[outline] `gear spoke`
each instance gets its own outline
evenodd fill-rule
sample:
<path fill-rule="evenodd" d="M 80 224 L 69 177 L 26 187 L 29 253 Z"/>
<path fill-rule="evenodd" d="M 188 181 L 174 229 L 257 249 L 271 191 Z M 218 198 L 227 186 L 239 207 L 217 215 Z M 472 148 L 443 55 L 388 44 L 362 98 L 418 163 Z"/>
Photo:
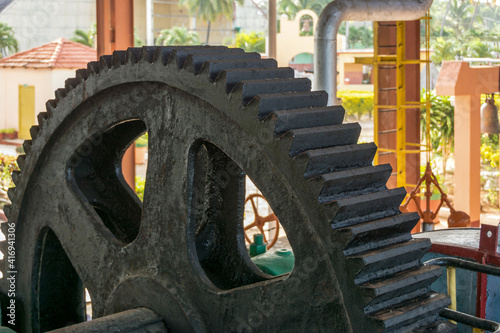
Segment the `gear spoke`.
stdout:
<path fill-rule="evenodd" d="M 58 238 L 62 246 L 78 272 L 85 285 L 94 292 L 93 287 L 102 288 L 101 284 L 111 283 L 116 272 L 116 267 L 112 270 L 108 270 L 109 262 L 111 260 L 117 263 L 117 267 L 121 267 L 120 262 L 120 258 L 116 255 L 117 251 L 122 245 L 117 242 L 109 231 L 103 227 L 102 223 L 98 215 L 89 207 L 83 209 L 81 201 L 76 199 L 72 193 L 67 189 L 65 196 L 66 202 L 58 207 L 58 214 L 54 214 L 54 220 L 50 222 L 50 226 Z M 92 257 L 85 255 L 87 253 L 95 253 Z M 86 223 L 82 223 L 82 217 L 85 217 Z"/>

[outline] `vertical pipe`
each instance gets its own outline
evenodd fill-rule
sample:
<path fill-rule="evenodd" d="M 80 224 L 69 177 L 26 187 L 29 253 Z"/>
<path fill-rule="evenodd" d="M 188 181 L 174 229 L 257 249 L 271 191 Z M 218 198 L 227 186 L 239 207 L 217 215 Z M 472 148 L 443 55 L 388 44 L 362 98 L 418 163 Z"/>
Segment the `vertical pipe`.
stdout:
<path fill-rule="evenodd" d="M 374 53 L 373 78 L 374 87 L 379 87 L 379 71 L 378 56 L 379 52 L 378 48 L 379 42 L 378 40 L 379 36 L 379 24 L 376 20 L 373 24 L 373 31 Z M 374 141 L 377 146 L 379 146 L 379 96 L 378 91 L 375 91 L 374 96 L 374 108 L 373 112 L 374 126 Z M 374 165 L 379 165 L 379 153 L 376 153 L 374 159 Z"/>
<path fill-rule="evenodd" d="M 406 60 L 405 49 L 405 21 L 397 21 L 396 54 L 397 61 L 396 76 L 396 87 L 397 91 L 396 106 L 396 118 L 397 130 L 396 135 L 397 163 L 396 167 L 397 171 L 397 187 L 405 186 L 406 182 L 406 110 L 404 106 L 406 103 L 406 66 L 403 62 Z"/>
<path fill-rule="evenodd" d="M 115 23 L 114 27 L 115 41 L 115 50 L 123 50 L 134 46 L 133 2 L 133 0 L 120 0 L 118 5 L 115 4 L 114 8 L 114 12 L 112 16 L 112 20 Z M 112 3 L 118 2 L 116 0 L 112 0 Z"/>
<path fill-rule="evenodd" d="M 455 267 L 447 267 L 447 284 L 448 294 L 450 297 L 451 303 L 449 307 L 449 308 L 453 310 L 457 310 L 456 293 L 456 271 Z M 456 324 L 456 322 L 452 321 L 452 322 Z"/>
<path fill-rule="evenodd" d="M 314 85 L 317 89 L 324 90 L 329 94 L 328 105 L 337 104 L 336 89 L 337 55 L 337 40 L 336 38 L 340 24 L 343 20 L 373 21 L 414 20 L 424 16 L 427 11 L 432 4 L 432 0 L 358 0 L 354 1 L 350 0 L 334 0 L 327 5 L 321 13 L 316 27 L 315 36 L 315 58 L 314 62 L 315 78 L 315 83 Z"/>
<path fill-rule="evenodd" d="M 150 46 L 154 45 L 153 26 L 153 0 L 146 0 L 146 43 L 149 47 Z"/>
<path fill-rule="evenodd" d="M 110 54 L 115 50 L 125 50 L 129 47 L 134 47 L 133 12 L 133 0 L 120 0 L 117 6 L 114 0 L 96 0 L 97 18 L 97 49 L 99 57 L 106 54 Z M 125 153 L 122 159 L 122 173 L 129 186 L 135 190 L 135 144 L 133 144 Z"/>
<path fill-rule="evenodd" d="M 111 48 L 110 31 L 111 30 L 110 23 L 110 0 L 96 0 L 96 17 L 97 25 L 96 23 L 97 43 L 97 53 L 98 57 L 112 52 Z"/>

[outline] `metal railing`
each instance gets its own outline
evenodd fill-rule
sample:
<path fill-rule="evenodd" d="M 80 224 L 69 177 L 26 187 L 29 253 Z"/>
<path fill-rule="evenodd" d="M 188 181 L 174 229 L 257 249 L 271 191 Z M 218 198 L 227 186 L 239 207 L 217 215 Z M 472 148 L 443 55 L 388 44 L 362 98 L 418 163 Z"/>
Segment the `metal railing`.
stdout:
<path fill-rule="evenodd" d="M 439 257 L 425 262 L 424 265 L 435 265 L 447 267 L 448 294 L 451 299 L 451 303 L 450 308 L 443 309 L 440 313 L 440 316 L 447 319 L 467 325 L 471 327 L 496 333 L 500 333 L 500 323 L 495 322 L 457 311 L 456 310 L 456 277 L 455 272 L 456 268 L 459 268 L 484 274 L 492 275 L 500 277 L 500 267 L 483 264 L 478 263 L 462 259 L 450 257 Z"/>

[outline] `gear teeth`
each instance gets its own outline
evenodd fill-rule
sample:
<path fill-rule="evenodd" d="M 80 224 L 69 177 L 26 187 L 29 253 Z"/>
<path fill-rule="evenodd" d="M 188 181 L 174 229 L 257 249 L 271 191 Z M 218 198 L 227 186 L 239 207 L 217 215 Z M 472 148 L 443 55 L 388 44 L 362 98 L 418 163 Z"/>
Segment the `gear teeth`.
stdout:
<path fill-rule="evenodd" d="M 57 106 L 57 101 L 55 99 L 51 99 L 46 102 L 46 109 L 49 117 L 54 113 L 55 109 Z"/>
<path fill-rule="evenodd" d="M 32 144 L 32 140 L 25 140 L 23 143 L 23 148 L 26 154 L 29 154 L 31 150 Z"/>
<path fill-rule="evenodd" d="M 55 91 L 56 103 L 59 103 L 62 99 L 66 97 L 66 90 L 64 88 L 60 88 Z"/>
<path fill-rule="evenodd" d="M 12 205 L 10 204 L 8 204 L 3 207 L 3 209 L 4 213 L 8 219 L 10 219 L 12 211 Z M 3 226 L 3 223 L 2 224 Z"/>
<path fill-rule="evenodd" d="M 373 143 L 365 143 L 361 144 L 331 147 L 323 149 L 311 150 L 307 151 L 303 154 L 307 156 L 308 161 L 304 177 L 308 179 L 322 174 L 359 167 L 365 167 L 371 165 L 377 149 L 376 145 Z"/>
<path fill-rule="evenodd" d="M 141 48 L 140 59 L 145 61 L 149 63 L 153 63 L 154 61 L 156 51 L 157 47 L 151 46 L 144 46 Z"/>
<path fill-rule="evenodd" d="M 204 67 L 209 67 L 209 65 L 203 66 L 207 61 L 220 60 L 261 60 L 261 57 L 259 53 L 242 53 L 240 49 L 234 49 L 234 51 L 227 50 L 221 53 L 201 53 L 189 54 L 186 59 L 183 65 L 184 69 L 191 71 L 197 76 Z M 209 70 L 206 71 L 209 73 Z"/>
<path fill-rule="evenodd" d="M 407 301 L 411 299 L 425 294 L 430 291 L 430 286 L 441 274 L 441 267 L 437 266 L 421 266 L 416 269 L 405 272 L 399 273 L 388 279 L 360 286 L 365 289 L 371 299 L 370 303 L 364 308 L 365 314 L 372 314 L 385 308 L 389 308 Z"/>
<path fill-rule="evenodd" d="M 392 172 L 392 167 L 388 164 L 383 165 L 372 166 L 361 168 L 346 170 L 328 174 L 322 176 L 322 180 L 324 185 L 320 195 L 318 199 L 320 203 L 330 202 L 351 196 L 354 196 L 387 189 L 386 183 Z"/>
<path fill-rule="evenodd" d="M 17 159 L 17 163 L 20 169 L 22 170 L 24 168 L 26 159 L 26 155 L 24 154 L 20 154 L 22 155 L 18 155 Z"/>
<path fill-rule="evenodd" d="M 266 72 L 272 69 L 277 69 L 277 62 L 273 59 L 248 59 L 243 60 L 213 60 L 205 62 L 204 68 L 208 71 L 211 82 L 218 80 L 219 75 L 223 79 L 222 73 L 226 71 L 226 85 L 230 85 L 226 88 L 228 93 L 236 84 L 245 79 L 263 79 L 269 77 L 261 76 L 267 74 L 260 74 L 260 76 L 254 77 L 249 77 L 245 75 L 254 74 L 259 75 L 258 72 Z M 279 70 L 291 73 L 282 78 L 294 77 L 294 73 L 293 69 L 286 67 Z M 280 76 L 276 76 L 276 72 L 274 70 L 273 73 L 274 77 L 282 77 Z M 234 71 L 233 75 L 228 73 Z"/>
<path fill-rule="evenodd" d="M 15 185 L 18 185 L 21 178 L 21 172 L 18 170 L 14 170 L 11 175 L 13 181 Z"/>
<path fill-rule="evenodd" d="M 322 91 L 315 91 L 311 92 L 288 93 L 270 94 L 257 95 L 258 98 L 248 105 L 250 106 L 254 104 L 258 105 L 258 119 L 261 120 L 265 119 L 269 114 L 275 111 L 309 107 L 326 107 L 328 96 L 326 92 Z"/>
<path fill-rule="evenodd" d="M 335 106 L 312 108 L 308 108 L 285 110 L 275 111 L 270 115 L 275 121 L 275 134 L 280 135 L 290 130 L 302 128 L 315 127 L 341 124 L 343 120 L 345 112 L 344 107 L 337 105 Z"/>
<path fill-rule="evenodd" d="M 288 79 L 268 79 L 247 81 L 247 80 L 241 82 L 234 88 L 232 93 L 241 93 L 242 97 L 242 103 L 246 104 L 257 95 L 267 93 L 280 93 L 303 92 L 307 92 L 311 90 L 311 82 L 308 78 L 297 79 L 292 78 Z"/>
<path fill-rule="evenodd" d="M 338 208 L 338 212 L 331 222 L 332 228 L 336 229 L 387 217 L 400 214 L 399 207 L 400 204 L 406 195 L 406 190 L 403 188 L 397 188 L 395 189 L 385 190 L 338 200 L 331 204 L 326 205 L 336 205 Z"/>
<path fill-rule="evenodd" d="M 372 251 L 388 246 L 412 240 L 411 231 L 420 218 L 418 213 L 405 213 L 377 220 L 355 225 L 340 230 L 349 233 L 349 240 L 344 249 L 344 255 L 351 256 L 365 252 Z"/>
<path fill-rule="evenodd" d="M 431 324 L 438 320 L 438 315 L 441 309 L 447 307 L 450 303 L 449 297 L 446 295 L 432 292 L 423 296 L 416 298 L 397 307 L 386 309 L 373 316 L 374 319 L 383 323 L 385 327 L 384 333 L 403 332 L 411 332 L 420 327 Z"/>
<path fill-rule="evenodd" d="M 101 72 L 104 70 L 110 69 L 111 68 L 113 64 L 112 55 L 105 55 L 101 56 L 99 61 L 100 71 Z"/>
<path fill-rule="evenodd" d="M 94 72 L 92 73 L 99 74 L 100 72 L 100 62 L 98 61 L 92 61 L 87 64 L 87 70 L 90 72 Z"/>
<path fill-rule="evenodd" d="M 46 121 L 49 117 L 49 116 L 48 112 L 40 112 L 37 116 L 38 124 L 39 124 L 42 129 Z"/>
<path fill-rule="evenodd" d="M 117 68 L 125 64 L 127 60 L 127 51 L 114 51 L 112 57 L 112 62 L 113 68 Z"/>
<path fill-rule="evenodd" d="M 126 52 L 127 52 L 126 62 L 130 64 L 136 64 L 139 62 L 141 54 L 141 48 L 133 47 L 129 47 Z"/>
<path fill-rule="evenodd" d="M 47 112 L 40 112 L 37 116 L 37 118 L 39 122 L 40 123 L 41 123 L 49 118 L 49 113 Z"/>
<path fill-rule="evenodd" d="M 160 62 L 164 65 L 166 65 L 170 56 L 172 49 L 171 47 L 156 47 L 156 49 L 153 62 Z"/>
<path fill-rule="evenodd" d="M 226 69 L 220 74 L 221 80 L 225 80 L 226 89 L 226 93 L 230 93 L 236 85 L 243 81 L 252 80 L 277 79 L 294 79 L 294 73 L 293 69 L 287 67 L 285 68 L 260 68 L 238 69 Z M 213 63 L 205 61 L 204 66 L 210 74 L 209 75 L 213 83 L 215 77 L 219 76 L 219 72 L 215 73 L 210 72 L 213 68 Z M 256 61 L 257 64 L 269 59 L 267 59 Z"/>
<path fill-rule="evenodd" d="M 37 136 L 38 137 L 40 129 L 40 127 L 36 125 L 35 125 L 30 128 L 30 132 L 32 140 L 36 140 Z"/>
<path fill-rule="evenodd" d="M 357 273 L 354 281 L 358 285 L 364 284 L 371 281 L 393 276 L 395 274 L 421 266 L 421 262 L 420 258 L 430 249 L 432 243 L 427 239 L 413 239 L 404 243 L 392 245 L 385 248 L 367 252 L 347 258 L 350 266 Z"/>
<path fill-rule="evenodd" d="M 200 54 L 220 53 L 229 52 L 244 54 L 244 51 L 241 49 L 228 49 L 227 47 L 219 46 L 202 46 L 193 48 L 187 47 L 173 48 L 171 54 L 169 58 L 169 62 L 175 63 L 180 70 L 184 67 L 184 64 L 189 55 Z"/>
<path fill-rule="evenodd" d="M 70 78 L 65 81 L 65 89 L 66 93 L 67 93 L 74 89 L 78 84 L 79 83 L 77 78 Z"/>
<path fill-rule="evenodd" d="M 89 73 L 89 71 L 85 69 L 78 69 L 76 70 L 76 74 L 75 76 L 79 83 L 80 83 L 88 79 Z"/>
<path fill-rule="evenodd" d="M 11 202 L 14 202 L 16 198 L 16 194 L 15 187 L 10 187 L 12 188 L 8 188 L 7 193 L 8 196 Z"/>
<path fill-rule="evenodd" d="M 306 151 L 311 150 L 336 146 L 350 145 L 355 144 L 358 140 L 361 129 L 360 125 L 357 123 L 347 123 L 349 124 L 344 124 L 298 129 L 289 131 L 284 137 L 291 137 L 292 142 L 290 147 L 289 154 L 292 157 L 296 156 Z"/>

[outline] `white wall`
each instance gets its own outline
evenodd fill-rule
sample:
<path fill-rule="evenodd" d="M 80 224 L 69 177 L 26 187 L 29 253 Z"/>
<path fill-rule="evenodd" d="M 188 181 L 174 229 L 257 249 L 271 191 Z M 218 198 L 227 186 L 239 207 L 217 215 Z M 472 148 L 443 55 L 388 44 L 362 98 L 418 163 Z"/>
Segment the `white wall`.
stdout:
<path fill-rule="evenodd" d="M 59 88 L 63 88 L 65 80 L 70 77 L 74 77 L 75 69 L 36 69 L 14 68 L 0 68 L 0 129 L 11 128 L 19 128 L 18 110 L 19 106 L 18 97 L 18 85 L 25 85 L 35 86 L 35 118 L 32 123 L 36 124 L 36 115 L 46 110 L 45 103 L 50 99 L 54 99 L 54 91 Z"/>
<path fill-rule="evenodd" d="M 73 37 L 73 32 L 77 29 L 88 31 L 92 23 L 96 22 L 96 0 L 17 0 L 12 3 L 0 13 L 0 21 L 7 24 L 13 28 L 15 33 L 15 37 L 19 43 L 20 51 L 22 51 L 45 44 L 62 37 L 69 39 Z"/>
<path fill-rule="evenodd" d="M 268 26 L 267 19 L 264 13 L 267 15 L 267 8 L 262 8 L 263 12 L 255 5 L 260 2 L 256 0 L 245 0 L 243 6 L 236 3 L 235 14 L 234 27 L 239 27 L 243 31 L 249 32 L 253 31 L 258 32 L 265 32 L 268 30 Z"/>

